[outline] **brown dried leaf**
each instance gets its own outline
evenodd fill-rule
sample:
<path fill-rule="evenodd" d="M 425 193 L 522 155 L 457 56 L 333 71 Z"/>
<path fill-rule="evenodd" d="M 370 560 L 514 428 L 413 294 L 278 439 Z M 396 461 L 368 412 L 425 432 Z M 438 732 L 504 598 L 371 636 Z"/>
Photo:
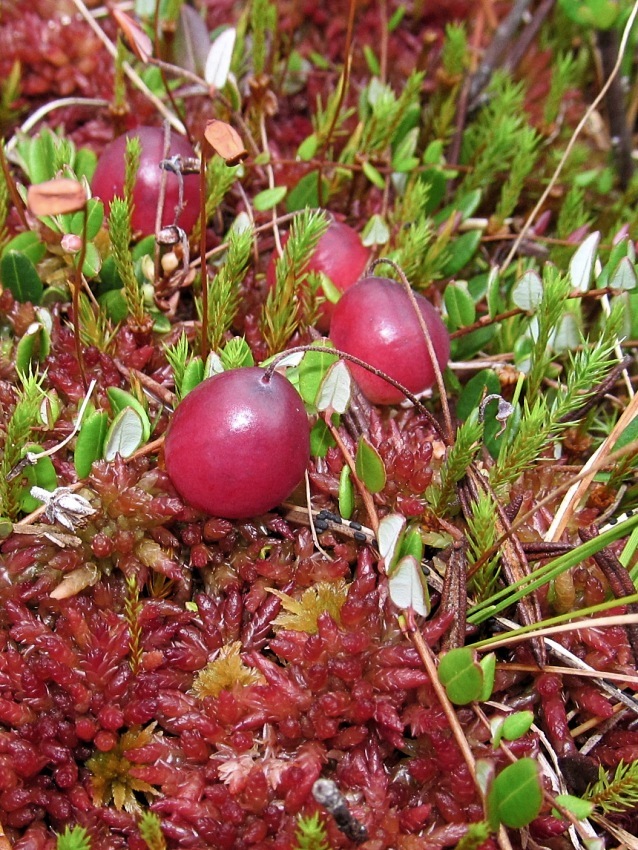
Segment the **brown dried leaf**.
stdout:
<path fill-rule="evenodd" d="M 150 38 L 131 16 L 120 10 L 116 5 L 110 6 L 110 11 L 117 24 L 122 31 L 131 50 L 140 61 L 146 64 L 152 56 L 153 52 L 153 46 Z"/>
<path fill-rule="evenodd" d="M 204 132 L 204 136 L 215 152 L 225 160 L 227 165 L 232 166 L 236 165 L 247 157 L 248 153 L 238 132 L 229 124 L 223 121 L 217 119 L 213 119 L 207 122 Z"/>
<path fill-rule="evenodd" d="M 30 186 L 27 195 L 27 206 L 32 213 L 39 216 L 63 214 L 77 211 L 83 209 L 87 201 L 87 195 L 83 184 L 76 180 L 68 178 L 58 178 Z"/>

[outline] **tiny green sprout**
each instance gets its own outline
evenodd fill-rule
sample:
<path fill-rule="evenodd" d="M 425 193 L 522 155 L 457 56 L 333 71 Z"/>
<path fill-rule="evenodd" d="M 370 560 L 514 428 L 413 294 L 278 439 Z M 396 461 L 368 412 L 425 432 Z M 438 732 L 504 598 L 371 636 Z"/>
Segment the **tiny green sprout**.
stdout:
<path fill-rule="evenodd" d="M 83 827 L 77 825 L 72 827 L 66 826 L 63 833 L 58 834 L 56 844 L 56 850 L 91 850 L 91 842 L 87 830 Z"/>
<path fill-rule="evenodd" d="M 316 812 L 311 815 L 300 815 L 298 819 L 293 850 L 330 850 L 330 846 L 325 825 L 321 819 L 319 813 Z"/>
<path fill-rule="evenodd" d="M 144 811 L 141 816 L 138 822 L 138 829 L 149 850 L 166 850 L 166 841 L 162 832 L 160 819 L 155 813 L 148 811 Z"/>

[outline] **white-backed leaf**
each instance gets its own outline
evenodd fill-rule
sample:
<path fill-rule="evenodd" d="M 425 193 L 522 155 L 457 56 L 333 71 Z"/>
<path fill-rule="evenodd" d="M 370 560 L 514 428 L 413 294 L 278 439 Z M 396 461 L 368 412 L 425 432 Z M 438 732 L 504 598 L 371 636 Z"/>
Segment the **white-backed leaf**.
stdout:
<path fill-rule="evenodd" d="M 588 236 L 577 249 L 572 258 L 569 265 L 569 274 L 573 288 L 579 291 L 586 292 L 589 288 L 592 276 L 592 272 L 600 239 L 600 232 L 596 231 Z"/>
<path fill-rule="evenodd" d="M 222 373 L 225 369 L 220 355 L 216 352 L 212 351 L 208 355 L 205 366 L 204 373 L 204 378 L 208 378 L 214 375 Z"/>
<path fill-rule="evenodd" d="M 351 398 L 352 379 L 348 368 L 344 362 L 340 360 L 331 365 L 320 386 L 316 403 L 318 411 L 331 411 L 341 414 L 345 413 Z"/>
<path fill-rule="evenodd" d="M 387 515 L 380 520 L 378 530 L 377 537 L 380 555 L 384 560 L 386 567 L 386 571 L 389 571 L 403 535 L 406 525 L 406 518 L 399 514 L 395 513 Z"/>
<path fill-rule="evenodd" d="M 299 351 L 283 357 L 277 361 L 277 369 L 290 368 L 298 366 L 306 353 L 302 351 Z M 266 365 L 262 363 L 261 366 Z"/>
<path fill-rule="evenodd" d="M 636 272 L 633 264 L 628 257 L 624 257 L 620 261 L 612 277 L 609 282 L 609 286 L 614 289 L 625 290 L 630 290 L 636 288 L 637 282 Z"/>
<path fill-rule="evenodd" d="M 413 556 L 409 555 L 400 560 L 388 580 L 390 598 L 397 607 L 403 610 L 411 608 L 420 616 L 427 616 L 430 609 L 428 593 L 424 582 L 420 565 Z"/>
<path fill-rule="evenodd" d="M 543 287 L 541 279 L 538 273 L 533 270 L 528 270 L 515 284 L 512 290 L 511 296 L 514 304 L 521 309 L 527 311 L 532 311 L 536 309 L 542 299 L 543 293 Z"/>
<path fill-rule="evenodd" d="M 104 450 L 104 459 L 111 462 L 118 453 L 124 458 L 130 457 L 141 444 L 143 440 L 144 425 L 137 412 L 132 407 L 125 407 L 116 416 L 107 433 Z"/>
<path fill-rule="evenodd" d="M 556 329 L 550 341 L 554 351 L 559 352 L 574 350 L 582 343 L 582 336 L 579 330 L 576 319 L 572 313 L 567 313 L 562 316 Z"/>
<path fill-rule="evenodd" d="M 382 216 L 378 214 L 373 214 L 363 230 L 361 236 L 362 244 L 367 247 L 371 247 L 377 245 L 383 245 L 387 244 L 390 238 L 390 231 L 386 222 Z"/>
<path fill-rule="evenodd" d="M 210 48 L 210 39 L 207 26 L 202 16 L 191 6 L 184 3 L 180 7 L 180 11 L 177 21 L 173 47 L 174 61 L 178 66 L 201 76 L 204 70 L 206 61 Z"/>
<path fill-rule="evenodd" d="M 215 40 L 211 46 L 206 59 L 204 77 L 207 83 L 215 88 L 220 89 L 225 85 L 229 74 L 236 36 L 236 29 L 231 27 L 222 32 Z"/>

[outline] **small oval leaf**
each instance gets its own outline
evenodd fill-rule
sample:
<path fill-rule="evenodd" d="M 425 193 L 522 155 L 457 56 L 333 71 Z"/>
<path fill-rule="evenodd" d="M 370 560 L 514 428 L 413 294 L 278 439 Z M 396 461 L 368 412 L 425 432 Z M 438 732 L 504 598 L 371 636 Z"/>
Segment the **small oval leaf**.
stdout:
<path fill-rule="evenodd" d="M 138 415 L 143 425 L 143 441 L 147 441 L 150 436 L 151 425 L 144 407 L 132 394 L 118 387 L 112 386 L 107 388 L 107 395 L 114 414 L 117 414 L 127 407 L 132 408 Z"/>
<path fill-rule="evenodd" d="M 42 282 L 33 263 L 25 254 L 14 251 L 9 251 L 4 253 L 0 262 L 0 275 L 3 285 L 11 291 L 15 299 L 21 303 L 28 302 L 35 304 L 40 302 L 44 289 Z"/>
<path fill-rule="evenodd" d="M 344 463 L 340 476 L 338 496 L 339 511 L 341 516 L 346 520 L 350 519 L 354 510 L 354 497 L 355 499 L 354 487 L 351 478 L 351 471 L 348 465 Z"/>
<path fill-rule="evenodd" d="M 283 200 L 287 193 L 287 187 L 283 186 L 276 186 L 272 188 L 264 190 L 256 195 L 253 200 L 254 209 L 262 212 L 271 209 Z"/>
<path fill-rule="evenodd" d="M 357 476 L 371 493 L 376 493 L 381 491 L 385 487 L 386 479 L 386 471 L 382 460 L 378 452 L 363 435 L 359 440 L 355 460 L 355 467 Z"/>
<path fill-rule="evenodd" d="M 534 759 L 525 757 L 508 766 L 496 776 L 488 795 L 487 800 L 488 820 L 495 831 L 500 824 L 516 829 L 524 827 L 537 817 L 540 812 L 543 798 L 538 765 Z"/>
<path fill-rule="evenodd" d="M 130 457 L 142 443 L 144 427 L 141 419 L 137 412 L 131 407 L 126 407 L 116 416 L 107 433 L 103 454 L 104 460 L 113 461 L 118 453 L 123 458 Z"/>
<path fill-rule="evenodd" d="M 484 678 L 483 670 L 477 660 L 474 652 L 468 647 L 461 647 L 452 650 L 441 657 L 438 670 L 439 679 L 444 686 L 451 702 L 458 705 L 464 705 L 479 699 L 482 691 Z"/>
<path fill-rule="evenodd" d="M 97 411 L 84 420 L 77 438 L 74 455 L 74 465 L 79 479 L 85 478 L 90 474 L 93 463 L 102 457 L 104 443 L 108 427 L 108 414 L 104 411 Z"/>

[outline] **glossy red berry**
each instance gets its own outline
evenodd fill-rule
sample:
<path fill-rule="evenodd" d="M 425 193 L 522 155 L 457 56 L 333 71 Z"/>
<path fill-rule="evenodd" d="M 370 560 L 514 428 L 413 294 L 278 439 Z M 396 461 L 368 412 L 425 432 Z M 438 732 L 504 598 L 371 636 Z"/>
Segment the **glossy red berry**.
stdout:
<path fill-rule="evenodd" d="M 135 206 L 132 221 L 133 230 L 148 235 L 155 232 L 156 211 L 159 202 L 162 171 L 160 164 L 164 157 L 164 129 L 155 127 L 140 127 L 117 138 L 106 146 L 99 159 L 92 181 L 92 193 L 101 199 L 107 206 L 114 197 L 123 197 L 124 193 L 126 141 L 128 137 L 139 136 L 141 144 L 141 157 L 133 197 Z M 190 233 L 199 215 L 200 200 L 199 174 L 187 174 L 183 176 L 184 185 L 184 207 L 177 222 L 183 230 Z M 175 209 L 179 199 L 179 184 L 177 175 L 168 170 L 166 174 L 166 191 L 162 219 L 162 227 L 175 223 Z M 186 159 L 195 157 L 195 151 L 187 140 L 173 133 L 170 140 L 169 158 L 176 156 Z"/>
<path fill-rule="evenodd" d="M 417 394 L 432 387 L 435 382 L 435 373 L 420 323 L 407 293 L 402 285 L 390 279 L 371 276 L 362 279 L 345 293 L 336 306 L 331 323 L 330 338 L 336 347 L 355 356 L 389 375 L 413 393 Z M 449 358 L 450 346 L 449 335 L 437 311 L 423 296 L 416 294 L 416 300 L 429 332 L 439 366 L 443 369 Z M 348 364 L 362 391 L 371 402 L 378 404 L 394 404 L 404 400 L 404 395 L 387 382 L 356 365 Z"/>
<path fill-rule="evenodd" d="M 262 368 L 252 367 L 225 372 L 207 379 L 188 394 L 176 408 L 166 436 L 165 457 L 167 471 L 176 489 L 188 503 L 213 515 L 231 519 L 249 518 L 270 510 L 286 499 L 300 482 L 309 461 L 309 424 L 301 398 L 290 382 L 278 373 L 268 375 Z"/>
<path fill-rule="evenodd" d="M 308 265 L 309 271 L 321 272 L 327 276 L 339 292 L 343 293 L 358 281 L 365 270 L 370 258 L 369 250 L 363 245 L 358 233 L 352 227 L 333 220 L 320 239 Z M 328 332 L 335 305 L 327 299 L 322 305 L 316 328 L 324 333 Z M 267 269 L 267 282 L 269 287 L 274 286 L 276 257 L 274 254 Z M 284 244 L 288 238 L 284 236 Z"/>

